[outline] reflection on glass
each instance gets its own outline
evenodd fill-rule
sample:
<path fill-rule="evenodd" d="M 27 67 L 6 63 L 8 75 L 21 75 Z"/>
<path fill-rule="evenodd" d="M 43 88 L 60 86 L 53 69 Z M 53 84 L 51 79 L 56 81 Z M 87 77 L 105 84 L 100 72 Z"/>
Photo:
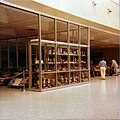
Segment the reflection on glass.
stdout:
<path fill-rule="evenodd" d="M 25 67 L 26 65 L 26 42 L 25 38 L 20 38 L 22 39 L 18 38 L 17 40 L 18 46 L 18 67 Z"/>
<path fill-rule="evenodd" d="M 39 86 L 39 46 L 37 41 L 36 43 L 32 43 L 31 47 L 31 51 L 32 55 L 31 53 L 32 57 L 31 55 L 32 61 L 31 60 L 32 63 L 32 88 L 37 88 L 38 90 Z"/>
<path fill-rule="evenodd" d="M 71 45 L 70 50 L 70 54 L 69 52 L 70 56 L 70 70 L 79 70 L 79 47 L 72 47 Z"/>
<path fill-rule="evenodd" d="M 4 5 L 0 5 L 0 11 L 2 16 L 3 13 L 3 15 L 0 19 L 0 38 L 3 39 L 8 38 L 6 39 L 27 36 L 39 35 L 38 34 L 38 16 L 39 15 L 35 14 L 29 12 L 23 11 L 19 9 L 11 7 Z"/>
<path fill-rule="evenodd" d="M 70 43 L 79 44 L 79 36 L 78 38 L 79 29 L 78 25 L 72 24 L 70 24 Z"/>
<path fill-rule="evenodd" d="M 81 82 L 87 82 L 88 80 L 88 71 L 82 71 L 81 74 Z"/>
<path fill-rule="evenodd" d="M 17 68 L 17 64 L 16 53 L 16 39 L 10 40 L 12 39 L 8 40 L 9 48 L 9 58 L 10 62 L 9 63 L 9 67 L 10 69 L 15 68 Z"/>
<path fill-rule="evenodd" d="M 55 69 L 55 44 L 43 43 L 42 44 L 42 49 L 41 53 L 42 57 L 42 72 L 51 72 L 55 71 L 56 67 Z"/>
<path fill-rule="evenodd" d="M 82 47 L 81 50 L 81 69 L 88 69 L 88 51 L 87 53 L 88 49 L 89 48 Z"/>
<path fill-rule="evenodd" d="M 68 46 L 61 45 L 57 45 L 57 71 L 68 71 Z"/>
<path fill-rule="evenodd" d="M 83 27 L 82 25 L 81 30 L 81 44 L 86 45 L 88 45 L 88 28 L 87 27 Z"/>
<path fill-rule="evenodd" d="M 2 68 L 8 68 L 8 53 L 7 40 L 0 40 L 1 52 L 1 64 Z"/>
<path fill-rule="evenodd" d="M 70 75 L 70 84 L 77 83 L 81 82 L 80 81 L 80 72 L 71 72 Z"/>
<path fill-rule="evenodd" d="M 68 42 L 68 23 L 63 21 L 57 20 L 57 41 L 62 42 Z"/>
<path fill-rule="evenodd" d="M 50 40 L 54 41 L 55 39 L 55 24 L 54 26 L 55 23 L 53 18 L 50 18 L 45 16 L 41 16 L 41 38 L 45 40 Z"/>

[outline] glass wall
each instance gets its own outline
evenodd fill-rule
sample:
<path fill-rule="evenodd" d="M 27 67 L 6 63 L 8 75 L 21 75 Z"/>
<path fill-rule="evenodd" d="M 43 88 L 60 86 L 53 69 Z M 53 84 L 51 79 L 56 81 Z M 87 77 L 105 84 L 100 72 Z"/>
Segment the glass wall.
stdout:
<path fill-rule="evenodd" d="M 14 68 L 24 68 L 29 66 L 29 88 L 35 90 L 46 90 L 52 88 L 64 86 L 68 86 L 73 84 L 77 84 L 83 82 L 89 82 L 89 58 L 88 60 L 89 55 L 88 32 L 88 28 L 80 25 L 76 23 L 69 22 L 54 18 L 43 15 L 40 15 L 25 11 L 11 7 L 1 5 L 0 8 L 2 12 L 0 13 L 4 15 L 4 21 L 3 18 L 0 21 L 1 32 L 0 33 L 0 55 L 1 67 Z M 6 32 L 3 32 L 5 28 Z M 39 33 L 39 29 L 41 30 Z"/>
<path fill-rule="evenodd" d="M 81 26 L 81 44 L 86 45 L 88 45 L 88 28 L 83 26 Z"/>
<path fill-rule="evenodd" d="M 8 39 L 9 51 L 9 67 L 10 69 L 17 68 L 17 64 L 16 53 L 17 53 L 16 48 L 16 39 L 10 39 L 9 41 Z"/>
<path fill-rule="evenodd" d="M 2 76 L 4 76 L 9 70 L 10 76 L 16 75 L 16 73 L 22 73 L 22 71 L 27 69 L 27 71 L 25 75 L 25 77 L 30 78 L 32 79 L 28 79 L 26 80 L 30 82 L 29 85 L 30 88 L 36 85 L 30 84 L 33 79 L 31 78 L 34 78 L 28 75 L 28 71 L 33 68 L 30 68 L 31 66 L 28 68 L 28 62 L 30 62 L 30 60 L 28 58 L 29 55 L 27 54 L 29 53 L 28 46 L 28 42 L 32 39 L 37 39 L 39 35 L 38 24 L 38 14 L 36 14 L 19 9 L 5 5 L 1 4 L 0 7 L 0 16 L 4 16 L 0 19 L 0 60 L 1 64 L 0 65 L 1 68 L 0 73 L 2 70 Z M 17 77 L 23 77 L 23 75 L 19 76 Z M 3 69 L 5 69 L 5 72 L 3 72 Z M 31 83 L 35 83 L 35 84 L 37 83 L 33 82 Z M 37 55 L 39 53 L 38 51 Z M 20 86 L 19 83 L 18 86 Z M 39 49 L 39 46 L 38 47 Z"/>
<path fill-rule="evenodd" d="M 41 16 L 41 31 L 42 33 L 41 38 L 42 36 L 41 45 L 41 73 L 42 79 L 41 77 L 42 83 L 42 89 L 40 90 L 47 90 L 51 88 L 59 87 L 64 86 L 68 86 L 72 84 L 77 84 L 83 82 L 88 82 L 89 80 L 89 68 L 88 55 L 89 50 L 88 41 L 88 28 L 75 24 L 60 20 L 57 19 L 55 20 L 46 16 Z M 49 34 L 53 34 L 53 32 L 55 37 L 53 41 L 49 35 Z M 51 23 L 51 28 L 50 26 Z M 46 28 L 46 33 L 45 31 Z M 45 36 L 44 34 L 45 32 Z"/>
<path fill-rule="evenodd" d="M 79 44 L 79 26 L 74 24 L 70 24 L 70 43 Z"/>
<path fill-rule="evenodd" d="M 9 68 L 13 68 L 26 67 L 28 64 L 26 60 L 27 60 L 27 52 L 28 54 L 27 47 L 27 41 L 31 40 L 28 38 L 31 36 L 38 36 L 38 16 L 39 15 L 28 12 L 27 12 L 23 10 L 17 9 L 13 7 L 10 7 L 6 5 L 0 5 L 0 16 L 4 16 L 0 19 L 0 46 L 2 46 L 1 49 L 1 67 Z"/>
<path fill-rule="evenodd" d="M 17 44 L 18 49 L 17 47 L 18 51 L 18 67 L 22 67 L 26 66 L 26 56 L 27 58 L 26 53 L 26 48 L 27 44 L 26 43 L 26 39 L 24 38 L 18 38 L 17 41 L 18 46 Z"/>
<path fill-rule="evenodd" d="M 57 41 L 62 42 L 66 42 L 67 44 L 68 40 L 68 23 L 64 21 L 57 20 Z"/>
<path fill-rule="evenodd" d="M 1 52 L 1 59 L 0 57 L 1 61 L 1 68 L 8 68 L 8 43 L 7 45 L 8 41 L 6 40 L 0 40 L 0 44 Z"/>
<path fill-rule="evenodd" d="M 41 38 L 45 40 L 49 40 L 54 41 L 55 39 L 55 28 L 54 19 L 49 17 L 43 16 L 41 16 Z"/>

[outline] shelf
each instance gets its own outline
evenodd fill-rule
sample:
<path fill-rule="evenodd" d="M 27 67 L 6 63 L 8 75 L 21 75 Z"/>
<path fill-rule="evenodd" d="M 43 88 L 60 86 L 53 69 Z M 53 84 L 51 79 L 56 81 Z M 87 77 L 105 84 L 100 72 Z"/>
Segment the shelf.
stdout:
<path fill-rule="evenodd" d="M 45 74 L 56 73 L 56 71 L 50 71 L 46 72 L 42 72 L 42 74 Z"/>
<path fill-rule="evenodd" d="M 68 71 L 60 71 L 58 70 L 55 72 L 59 73 L 70 72 Z"/>
<path fill-rule="evenodd" d="M 90 69 L 82 69 L 79 71 L 88 71 Z"/>
<path fill-rule="evenodd" d="M 79 57 L 79 55 L 75 54 L 69 54 L 70 56 L 74 56 Z"/>
<path fill-rule="evenodd" d="M 68 54 L 58 54 L 56 55 L 63 56 L 68 56 Z"/>

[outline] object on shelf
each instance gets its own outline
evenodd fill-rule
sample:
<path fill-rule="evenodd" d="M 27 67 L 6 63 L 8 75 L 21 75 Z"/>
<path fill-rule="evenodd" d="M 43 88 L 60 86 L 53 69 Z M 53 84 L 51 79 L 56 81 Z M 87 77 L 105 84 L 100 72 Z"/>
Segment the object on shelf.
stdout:
<path fill-rule="evenodd" d="M 55 84 L 56 82 L 54 78 L 55 76 L 55 74 L 45 74 L 47 75 L 43 75 L 42 80 L 42 88 L 44 89 L 54 87 L 57 85 Z"/>

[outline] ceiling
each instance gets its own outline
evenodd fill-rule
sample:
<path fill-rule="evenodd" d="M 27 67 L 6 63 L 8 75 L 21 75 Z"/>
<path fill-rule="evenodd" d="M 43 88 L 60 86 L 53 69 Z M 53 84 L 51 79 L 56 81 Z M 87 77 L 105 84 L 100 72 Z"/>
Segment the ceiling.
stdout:
<path fill-rule="evenodd" d="M 29 13 L 24 11 L 18 10 L 20 9 L 15 9 L 1 5 L 0 8 L 0 40 L 2 39 L 15 38 L 19 37 L 26 36 L 38 35 L 38 16 L 37 14 Z M 96 48 L 114 47 L 118 47 L 119 45 L 119 36 L 114 34 L 105 32 L 95 29 L 91 28 L 90 31 L 90 43 L 91 47 Z M 49 25 L 50 27 L 50 24 Z"/>
<path fill-rule="evenodd" d="M 101 31 L 100 30 L 92 29 L 91 28 L 90 35 L 90 41 L 91 47 L 99 48 L 97 47 L 102 48 L 108 48 L 115 47 L 119 47 L 120 40 L 119 42 L 120 39 L 120 36 L 119 36 L 115 34 L 110 33 Z"/>

